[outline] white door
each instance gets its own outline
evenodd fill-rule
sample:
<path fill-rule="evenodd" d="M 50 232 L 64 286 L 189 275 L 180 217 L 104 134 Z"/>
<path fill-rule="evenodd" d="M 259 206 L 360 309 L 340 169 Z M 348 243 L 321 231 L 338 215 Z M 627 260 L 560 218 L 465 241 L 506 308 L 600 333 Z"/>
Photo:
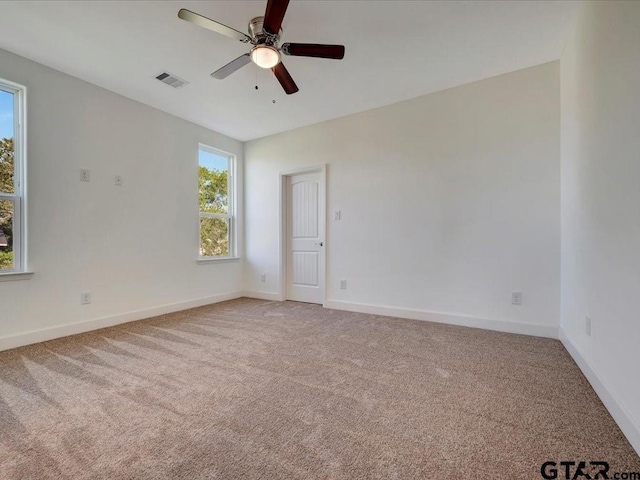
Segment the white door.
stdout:
<path fill-rule="evenodd" d="M 297 301 L 322 304 L 324 300 L 324 187 L 320 172 L 291 175 L 287 179 L 287 299 Z"/>

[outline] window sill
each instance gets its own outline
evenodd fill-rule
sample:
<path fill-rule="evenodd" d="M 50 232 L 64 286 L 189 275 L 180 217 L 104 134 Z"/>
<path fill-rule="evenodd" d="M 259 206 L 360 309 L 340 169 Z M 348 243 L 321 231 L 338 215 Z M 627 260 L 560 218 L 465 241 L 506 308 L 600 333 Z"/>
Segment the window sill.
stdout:
<path fill-rule="evenodd" d="M 239 261 L 241 259 L 238 257 L 206 257 L 204 258 L 199 258 L 197 261 L 198 264 L 223 263 L 230 263 Z"/>
<path fill-rule="evenodd" d="M 0 282 L 8 281 L 12 281 L 29 280 L 33 276 L 34 272 L 8 272 L 4 273 L 0 273 Z"/>

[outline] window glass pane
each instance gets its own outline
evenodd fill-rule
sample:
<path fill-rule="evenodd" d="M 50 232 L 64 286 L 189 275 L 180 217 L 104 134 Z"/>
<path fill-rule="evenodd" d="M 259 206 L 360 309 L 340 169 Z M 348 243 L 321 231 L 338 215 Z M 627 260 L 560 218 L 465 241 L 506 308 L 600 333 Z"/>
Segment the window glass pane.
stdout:
<path fill-rule="evenodd" d="M 200 217 L 200 256 L 206 257 L 209 256 L 230 256 L 229 245 L 229 236 L 230 230 L 229 225 L 230 219 L 216 218 Z"/>
<path fill-rule="evenodd" d="M 225 157 L 212 154 L 206 151 L 199 150 L 199 204 L 201 212 L 226 214 L 229 213 L 229 188 L 228 184 L 229 164 L 229 159 Z"/>
<path fill-rule="evenodd" d="M 0 270 L 10 270 L 14 268 L 13 243 L 13 225 L 14 203 L 9 201 L 0 201 Z"/>
<path fill-rule="evenodd" d="M 0 192 L 5 193 L 14 193 L 14 143 L 13 139 L 14 135 L 14 94 L 0 90 Z"/>

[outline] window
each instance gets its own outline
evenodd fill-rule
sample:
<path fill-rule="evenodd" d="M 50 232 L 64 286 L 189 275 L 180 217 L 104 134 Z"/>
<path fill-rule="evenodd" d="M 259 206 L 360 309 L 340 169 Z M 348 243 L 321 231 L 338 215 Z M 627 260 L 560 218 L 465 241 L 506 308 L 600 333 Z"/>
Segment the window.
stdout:
<path fill-rule="evenodd" d="M 235 256 L 235 249 L 234 170 L 235 164 L 233 156 L 207 146 L 199 145 L 199 202 L 200 238 L 199 255 L 201 259 L 229 258 Z"/>
<path fill-rule="evenodd" d="M 22 272 L 25 268 L 24 248 L 25 226 L 24 215 L 25 207 L 24 194 L 25 190 L 24 133 L 24 118 L 25 88 L 0 79 L 0 274 L 16 272 Z"/>

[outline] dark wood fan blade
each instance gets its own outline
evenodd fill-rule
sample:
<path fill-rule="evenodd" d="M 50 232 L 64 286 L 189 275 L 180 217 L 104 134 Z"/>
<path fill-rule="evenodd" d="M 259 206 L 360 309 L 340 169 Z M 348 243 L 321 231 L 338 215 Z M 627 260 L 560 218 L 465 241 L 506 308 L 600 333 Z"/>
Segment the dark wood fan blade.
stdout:
<path fill-rule="evenodd" d="M 286 43 L 282 45 L 282 52 L 287 55 L 294 56 L 314 57 L 318 58 L 339 59 L 344 59 L 345 47 L 342 45 L 308 44 L 304 43 Z"/>
<path fill-rule="evenodd" d="M 264 18 L 263 29 L 271 34 L 275 35 L 279 33 L 281 28 L 283 19 L 285 15 L 289 2 L 289 0 L 268 0 Z"/>
<path fill-rule="evenodd" d="M 244 66 L 251 62 L 250 54 L 248 53 L 237 58 L 219 69 L 211 74 L 212 77 L 218 79 L 223 79 L 230 75 Z"/>
<path fill-rule="evenodd" d="M 288 96 L 289 95 L 300 91 L 286 68 L 283 63 L 279 63 L 279 64 L 272 68 L 272 70 L 281 85 Z"/>
<path fill-rule="evenodd" d="M 202 27 L 226 36 L 240 41 L 244 43 L 250 43 L 252 38 L 243 33 L 225 25 L 186 9 L 181 9 L 178 13 L 179 18 Z"/>

